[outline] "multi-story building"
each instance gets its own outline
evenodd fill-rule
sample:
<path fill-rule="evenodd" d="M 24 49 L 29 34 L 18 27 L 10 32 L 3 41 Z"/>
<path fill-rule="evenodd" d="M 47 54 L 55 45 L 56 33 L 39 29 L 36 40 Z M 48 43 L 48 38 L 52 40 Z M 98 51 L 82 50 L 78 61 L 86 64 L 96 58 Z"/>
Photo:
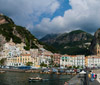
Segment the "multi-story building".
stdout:
<path fill-rule="evenodd" d="M 12 38 L 9 42 L 4 44 L 3 46 L 2 55 L 4 58 L 9 57 L 20 56 L 24 50 L 25 43 L 24 45 L 24 43 L 18 44 L 14 44 L 16 43 L 12 42 Z"/>
<path fill-rule="evenodd" d="M 56 54 L 56 53 L 52 56 L 50 56 L 54 58 L 53 59 L 54 65 L 58 65 L 59 67 L 60 63 L 60 59 L 61 55 L 60 54 Z"/>
<path fill-rule="evenodd" d="M 30 54 L 24 54 L 24 55 L 13 57 L 8 57 L 7 60 L 7 64 L 6 62 L 7 66 L 25 66 L 27 62 L 33 62 L 33 59 Z"/>
<path fill-rule="evenodd" d="M 30 49 L 30 52 L 31 56 L 35 58 L 36 57 L 38 57 L 39 51 L 38 49 Z"/>
<path fill-rule="evenodd" d="M 73 56 L 67 55 L 63 55 L 60 59 L 60 66 L 65 66 L 63 67 L 67 66 L 67 67 L 71 66 L 75 66 L 78 67 L 76 66 L 85 67 L 85 56 L 83 55 L 77 55 Z"/>
<path fill-rule="evenodd" d="M 91 68 L 94 67 L 100 67 L 100 56 L 94 55 L 90 56 L 85 57 L 87 58 L 86 64 L 87 62 L 87 65 L 86 66 Z"/>
<path fill-rule="evenodd" d="M 67 67 L 72 66 L 72 60 L 70 56 L 68 55 L 62 55 L 60 58 L 60 66 L 62 66 Z"/>
<path fill-rule="evenodd" d="M 39 55 L 38 57 L 34 57 L 33 60 L 33 66 L 36 67 L 40 67 L 40 60 Z"/>
<path fill-rule="evenodd" d="M 85 56 L 83 55 L 77 55 L 77 66 L 80 66 L 85 67 Z"/>
<path fill-rule="evenodd" d="M 40 63 L 41 64 L 42 63 L 47 64 L 48 67 L 51 61 L 51 55 L 39 55 Z"/>

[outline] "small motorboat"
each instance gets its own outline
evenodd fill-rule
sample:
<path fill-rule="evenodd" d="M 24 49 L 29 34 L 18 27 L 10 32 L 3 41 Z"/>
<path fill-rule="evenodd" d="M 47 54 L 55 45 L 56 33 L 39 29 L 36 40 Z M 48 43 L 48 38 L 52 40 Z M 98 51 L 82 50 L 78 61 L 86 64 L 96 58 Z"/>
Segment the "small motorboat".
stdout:
<path fill-rule="evenodd" d="M 43 79 L 38 76 L 39 77 L 31 77 L 30 76 L 29 81 L 42 81 Z"/>

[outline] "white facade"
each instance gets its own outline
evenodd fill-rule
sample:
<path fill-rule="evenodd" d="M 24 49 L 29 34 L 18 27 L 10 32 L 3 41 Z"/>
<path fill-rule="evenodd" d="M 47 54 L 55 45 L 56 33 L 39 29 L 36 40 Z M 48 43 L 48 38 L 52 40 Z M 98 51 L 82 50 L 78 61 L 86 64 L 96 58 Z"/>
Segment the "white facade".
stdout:
<path fill-rule="evenodd" d="M 92 68 L 93 67 L 100 67 L 100 57 L 88 57 L 88 61 L 87 59 L 88 63 L 88 67 Z"/>
<path fill-rule="evenodd" d="M 49 65 L 51 60 L 51 56 L 49 55 L 41 55 L 39 56 L 40 62 L 39 60 L 40 64 L 44 62 L 44 64 L 47 64 L 47 67 Z"/>
<path fill-rule="evenodd" d="M 39 53 L 38 49 L 30 49 L 30 53 L 32 57 L 38 57 L 38 53 Z"/>
<path fill-rule="evenodd" d="M 19 56 L 21 53 L 22 55 L 21 46 L 19 48 L 18 45 L 15 45 L 15 43 L 11 42 L 9 43 L 4 44 L 2 54 L 2 56 L 6 58 L 9 57 Z"/>
<path fill-rule="evenodd" d="M 85 64 L 85 56 L 83 55 L 77 55 L 77 66 L 83 66 L 84 68 Z"/>
<path fill-rule="evenodd" d="M 64 56 L 60 57 L 60 66 L 64 66 L 64 67 L 68 66 L 72 66 L 72 62 L 73 62 L 70 56 L 66 55 L 62 55 Z"/>
<path fill-rule="evenodd" d="M 75 67 L 80 66 L 84 67 L 85 65 L 85 56 L 83 55 L 69 56 L 71 55 L 63 55 L 60 59 L 60 66 L 65 66 L 63 67 L 68 66 L 77 66 Z"/>

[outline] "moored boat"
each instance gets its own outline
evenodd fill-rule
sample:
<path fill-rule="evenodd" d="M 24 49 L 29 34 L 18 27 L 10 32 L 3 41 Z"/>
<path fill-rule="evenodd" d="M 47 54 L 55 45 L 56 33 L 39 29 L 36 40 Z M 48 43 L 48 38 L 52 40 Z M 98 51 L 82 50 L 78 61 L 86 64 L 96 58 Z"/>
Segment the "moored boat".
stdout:
<path fill-rule="evenodd" d="M 31 77 L 30 76 L 29 81 L 42 81 L 43 79 L 39 77 Z"/>
<path fill-rule="evenodd" d="M 5 71 L 0 71 L 0 73 L 5 73 Z"/>

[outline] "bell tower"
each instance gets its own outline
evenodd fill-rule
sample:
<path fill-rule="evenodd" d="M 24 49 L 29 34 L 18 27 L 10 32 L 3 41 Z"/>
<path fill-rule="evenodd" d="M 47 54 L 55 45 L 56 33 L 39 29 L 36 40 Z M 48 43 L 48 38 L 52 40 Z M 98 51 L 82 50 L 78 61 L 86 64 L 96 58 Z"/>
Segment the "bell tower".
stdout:
<path fill-rule="evenodd" d="M 97 42 L 96 49 L 96 54 L 99 55 L 100 55 L 100 46 Z"/>

